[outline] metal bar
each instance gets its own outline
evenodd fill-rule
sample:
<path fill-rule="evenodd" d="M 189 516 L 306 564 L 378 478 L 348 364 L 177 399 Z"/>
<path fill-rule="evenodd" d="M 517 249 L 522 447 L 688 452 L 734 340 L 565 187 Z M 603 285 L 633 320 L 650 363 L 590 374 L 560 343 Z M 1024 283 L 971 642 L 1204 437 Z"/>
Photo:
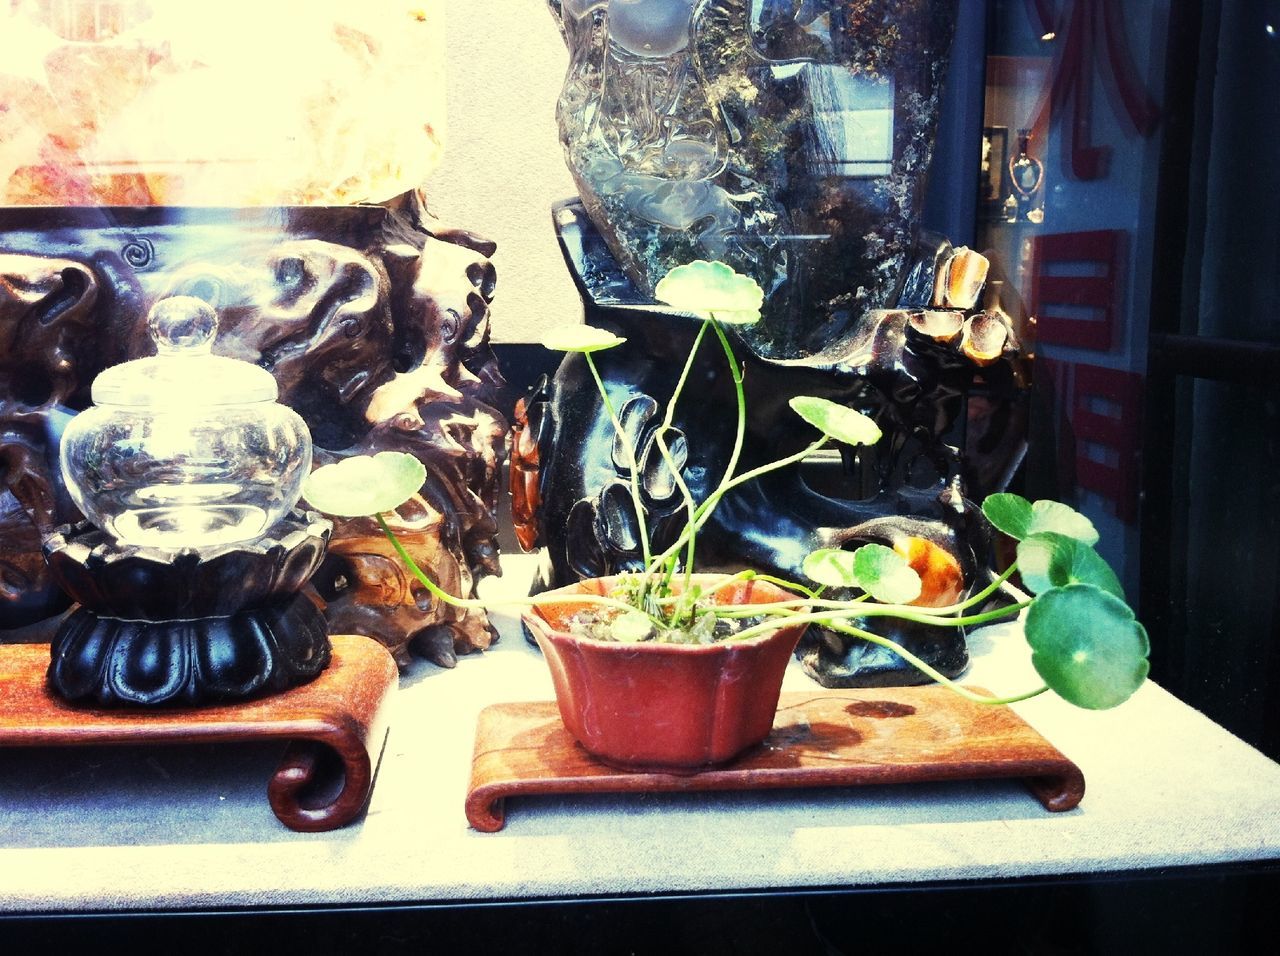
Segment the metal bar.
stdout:
<path fill-rule="evenodd" d="M 1246 385 L 1262 381 L 1273 382 L 1280 381 L 1280 344 L 1177 334 L 1152 334 L 1149 343 L 1149 364 L 1152 372 L 1168 376 L 1183 376 Z"/>

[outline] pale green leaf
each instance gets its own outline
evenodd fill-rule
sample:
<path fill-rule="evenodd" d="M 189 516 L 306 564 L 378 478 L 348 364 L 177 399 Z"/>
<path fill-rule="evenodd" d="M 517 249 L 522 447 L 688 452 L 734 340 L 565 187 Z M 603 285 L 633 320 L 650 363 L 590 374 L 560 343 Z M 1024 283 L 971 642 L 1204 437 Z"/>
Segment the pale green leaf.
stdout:
<path fill-rule="evenodd" d="M 426 477 L 425 466 L 416 458 L 403 452 L 382 452 L 372 456 L 355 456 L 318 468 L 309 475 L 303 486 L 303 497 L 316 510 L 331 515 L 345 517 L 364 517 L 392 511 L 418 492 Z"/>
<path fill-rule="evenodd" d="M 655 287 L 655 298 L 680 310 L 708 318 L 712 317 L 724 324 L 750 324 L 758 321 L 763 300 L 763 291 L 753 278 L 739 274 L 725 263 L 700 260 L 673 268 Z"/>
<path fill-rule="evenodd" d="M 1019 541 L 1033 534 L 1054 533 L 1075 539 L 1091 546 L 1097 543 L 1100 536 L 1089 519 L 1065 504 L 1050 500 L 1042 500 L 1031 503 L 1019 495 L 1007 493 L 990 495 L 982 504 L 983 513 L 995 528 Z"/>
<path fill-rule="evenodd" d="M 832 439 L 851 445 L 873 445 L 881 439 L 881 431 L 874 421 L 860 412 L 829 400 L 810 396 L 800 396 L 790 399 L 790 407 L 804 420 Z"/>
<path fill-rule="evenodd" d="M 922 589 L 922 582 L 917 572 L 912 568 L 904 557 L 891 548 L 878 544 L 865 544 L 854 552 L 854 571 L 860 587 L 879 602 L 890 604 L 906 604 L 918 598 Z"/>
<path fill-rule="evenodd" d="M 821 585 L 837 588 L 851 588 L 859 586 L 854 567 L 854 556 L 852 552 L 839 549 L 820 549 L 809 554 L 805 559 L 802 566 L 803 573 L 809 578 Z"/>
<path fill-rule="evenodd" d="M 556 327 L 544 334 L 542 341 L 543 346 L 554 351 L 587 353 L 609 349 L 624 344 L 626 339 L 606 330 L 583 324 L 569 324 Z"/>
<path fill-rule="evenodd" d="M 1077 540 L 1091 546 L 1098 542 L 1099 534 L 1092 523 L 1088 518 L 1066 505 L 1052 500 L 1041 500 L 1033 503 L 1032 508 L 1034 512 L 1029 534 L 1048 533 L 1057 533 Z"/>
<path fill-rule="evenodd" d="M 1024 585 L 1033 593 L 1039 594 L 1052 588 L 1078 583 L 1091 584 L 1123 600 L 1124 594 L 1120 582 L 1107 562 L 1091 547 L 1082 541 L 1055 533 L 1036 533 L 1020 541 L 1017 550 L 1018 567 Z"/>

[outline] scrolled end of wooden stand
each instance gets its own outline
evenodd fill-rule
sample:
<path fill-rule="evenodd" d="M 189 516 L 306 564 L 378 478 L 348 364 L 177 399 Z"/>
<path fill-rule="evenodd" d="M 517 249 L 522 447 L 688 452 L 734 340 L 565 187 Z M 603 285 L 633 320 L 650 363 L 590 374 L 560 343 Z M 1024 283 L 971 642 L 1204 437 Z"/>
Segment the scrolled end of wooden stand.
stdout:
<path fill-rule="evenodd" d="M 1085 794 L 1085 780 L 1083 774 L 1077 766 L 1072 765 L 1056 768 L 1054 773 L 1043 776 L 1027 776 L 1024 783 L 1048 811 L 1061 812 L 1071 810 L 1078 806 Z"/>
<path fill-rule="evenodd" d="M 465 814 L 470 826 L 480 832 L 490 833 L 500 831 L 505 825 L 505 793 L 501 787 L 482 787 L 471 790 L 468 794 L 465 805 Z"/>
<path fill-rule="evenodd" d="M 293 741 L 268 784 L 268 799 L 275 816 L 290 829 L 300 832 L 321 832 L 339 828 L 357 817 L 365 809 L 372 794 L 374 762 L 380 755 L 382 741 L 367 741 L 379 751 L 373 754 L 364 747 L 366 742 L 357 738 L 343 741 L 344 747 L 337 749 L 313 740 Z"/>
<path fill-rule="evenodd" d="M 205 708 L 134 710 L 77 708 L 51 693 L 45 682 L 50 647 L 39 643 L 0 647 L 0 747 L 132 746 L 213 743 L 247 743 L 282 739 L 290 745 L 267 787 L 271 809 L 285 826 L 301 832 L 334 830 L 358 818 L 368 805 L 387 734 L 386 707 L 398 682 L 398 670 L 389 652 L 374 640 L 356 636 L 332 637 L 332 663 L 314 681 L 264 699 Z"/>

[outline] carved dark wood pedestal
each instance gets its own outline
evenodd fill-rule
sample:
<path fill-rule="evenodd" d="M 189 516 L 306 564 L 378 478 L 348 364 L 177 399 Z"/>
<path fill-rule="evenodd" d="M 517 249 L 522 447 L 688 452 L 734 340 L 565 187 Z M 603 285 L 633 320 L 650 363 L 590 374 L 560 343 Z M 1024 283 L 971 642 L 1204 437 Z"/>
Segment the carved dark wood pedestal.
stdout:
<path fill-rule="evenodd" d="M 330 655 L 327 623 L 322 613 L 302 590 L 322 560 L 333 526 L 317 514 L 294 511 L 257 539 L 198 552 L 167 550 L 123 544 L 87 522 L 60 528 L 44 540 L 44 549 L 52 576 L 79 605 L 62 622 L 52 640 L 48 686 L 67 701 L 84 705 L 147 707 L 223 704 L 279 692 L 314 679 L 327 666 Z"/>
<path fill-rule="evenodd" d="M 493 833 L 505 825 L 505 798 L 552 794 L 639 793 L 822 787 L 1020 778 L 1048 811 L 1066 811 L 1078 806 L 1086 787 L 1081 770 L 1010 709 L 972 703 L 939 686 L 783 693 L 772 733 L 761 745 L 729 765 L 686 776 L 618 771 L 595 761 L 567 734 L 554 702 L 511 703 L 489 706 L 480 715 L 466 807 L 467 818 L 474 829 Z"/>
<path fill-rule="evenodd" d="M 0 646 L 0 747 L 58 747 L 290 741 L 288 748 L 266 789 L 271 808 L 285 826 L 300 832 L 329 831 L 343 826 L 362 814 L 370 798 L 387 733 L 386 706 L 397 684 L 397 669 L 391 656 L 379 643 L 364 637 L 342 636 L 332 638 L 332 662 L 315 681 L 263 700 L 217 707 L 139 711 L 75 708 L 49 692 L 46 683 L 50 647 L 44 644 Z"/>

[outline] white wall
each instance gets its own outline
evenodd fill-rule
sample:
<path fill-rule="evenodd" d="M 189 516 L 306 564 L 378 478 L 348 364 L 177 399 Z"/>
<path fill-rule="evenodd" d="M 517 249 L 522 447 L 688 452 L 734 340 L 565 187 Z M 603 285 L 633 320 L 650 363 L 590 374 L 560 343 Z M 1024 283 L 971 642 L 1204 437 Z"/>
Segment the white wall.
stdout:
<path fill-rule="evenodd" d="M 429 182 L 428 195 L 432 211 L 448 225 L 469 229 L 499 243 L 494 259 L 499 279 L 491 329 L 496 342 L 538 341 L 541 329 L 581 318 L 580 302 L 561 258 L 550 219 L 550 203 L 576 194 L 561 151 L 555 120 L 555 105 L 569 57 L 545 0 L 443 0 L 446 13 L 448 104 L 446 153 L 442 165 Z"/>

